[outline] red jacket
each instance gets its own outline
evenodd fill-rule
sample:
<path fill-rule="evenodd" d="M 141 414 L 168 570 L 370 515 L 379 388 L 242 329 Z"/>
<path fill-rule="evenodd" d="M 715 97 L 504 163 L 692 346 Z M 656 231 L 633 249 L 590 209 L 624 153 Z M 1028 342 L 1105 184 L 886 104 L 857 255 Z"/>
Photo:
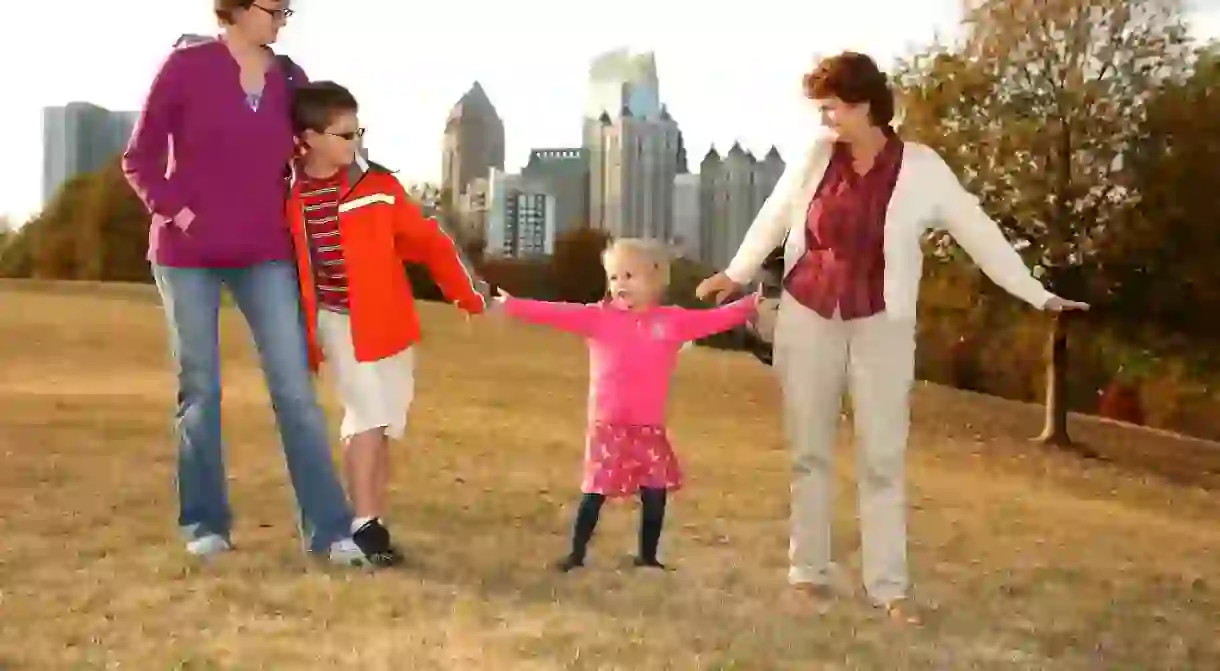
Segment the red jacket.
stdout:
<path fill-rule="evenodd" d="M 426 265 L 447 299 L 469 313 L 476 314 L 485 311 L 488 297 L 478 289 L 483 286 L 453 240 L 433 219 L 425 218 L 419 206 L 410 199 L 398 179 L 384 169 L 359 159 L 349 169 L 346 192 L 341 196 L 339 208 L 340 241 L 348 277 L 349 311 L 356 360 L 373 361 L 395 355 L 419 341 L 420 327 L 404 262 Z M 306 314 L 311 368 L 316 371 L 323 358 L 317 335 L 316 315 L 318 307 L 299 184 L 294 184 L 288 202 L 288 219 L 295 247 L 303 306 Z"/>

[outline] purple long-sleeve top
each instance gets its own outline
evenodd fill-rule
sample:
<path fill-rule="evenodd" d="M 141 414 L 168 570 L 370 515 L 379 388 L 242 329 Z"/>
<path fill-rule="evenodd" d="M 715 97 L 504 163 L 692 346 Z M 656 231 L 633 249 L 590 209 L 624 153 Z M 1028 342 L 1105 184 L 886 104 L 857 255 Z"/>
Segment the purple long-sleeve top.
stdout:
<path fill-rule="evenodd" d="M 289 84 L 278 62 L 269 70 L 260 103 L 253 110 L 240 83 L 240 68 L 224 43 L 216 40 L 174 49 L 154 79 L 122 161 L 127 180 L 152 214 L 148 257 L 154 264 L 182 267 L 241 267 L 269 261 L 293 259 L 292 241 L 286 223 L 284 170 L 293 155 Z M 174 217 L 188 206 L 195 218 L 183 229 L 174 222 Z M 293 72 L 294 81 L 305 81 L 304 72 Z"/>

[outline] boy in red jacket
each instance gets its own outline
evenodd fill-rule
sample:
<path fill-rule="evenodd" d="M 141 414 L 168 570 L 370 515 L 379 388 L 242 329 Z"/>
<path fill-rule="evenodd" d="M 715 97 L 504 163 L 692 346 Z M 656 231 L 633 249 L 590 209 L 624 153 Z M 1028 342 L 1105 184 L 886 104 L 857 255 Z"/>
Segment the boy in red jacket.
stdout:
<path fill-rule="evenodd" d="M 399 181 L 388 171 L 363 159 L 357 151 L 363 130 L 359 125 L 357 102 L 349 91 L 333 82 L 314 82 L 297 88 L 292 110 L 294 128 L 304 153 L 297 166 L 287 209 L 295 245 L 313 369 L 324 359 L 345 411 L 340 433 L 344 444 L 345 477 L 354 512 L 353 540 L 375 565 L 390 566 L 403 560 L 382 521 L 389 473 L 389 439 L 403 436 L 407 412 L 413 397 L 413 346 L 421 333 L 404 262 L 425 264 L 447 298 L 472 315 L 485 311 L 487 294 L 451 237 L 411 201 Z"/>

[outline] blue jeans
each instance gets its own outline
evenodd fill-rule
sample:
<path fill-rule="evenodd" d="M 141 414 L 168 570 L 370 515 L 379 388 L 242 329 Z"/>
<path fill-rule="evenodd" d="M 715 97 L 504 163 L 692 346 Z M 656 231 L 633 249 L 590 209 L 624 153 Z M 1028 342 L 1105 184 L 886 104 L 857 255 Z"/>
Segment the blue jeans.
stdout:
<path fill-rule="evenodd" d="M 311 551 L 320 551 L 349 534 L 352 516 L 332 459 L 324 414 L 317 400 L 309 365 L 296 267 L 288 262 L 269 262 L 241 268 L 184 268 L 153 265 L 153 274 L 164 305 L 178 382 L 178 399 L 175 425 L 178 448 L 177 484 L 180 506 L 179 524 L 189 539 L 214 534 L 230 537 L 232 518 L 228 497 L 221 431 L 221 389 L 219 343 L 219 316 L 222 286 L 228 289 L 251 329 L 269 389 L 290 476 L 299 507 L 302 539 Z"/>

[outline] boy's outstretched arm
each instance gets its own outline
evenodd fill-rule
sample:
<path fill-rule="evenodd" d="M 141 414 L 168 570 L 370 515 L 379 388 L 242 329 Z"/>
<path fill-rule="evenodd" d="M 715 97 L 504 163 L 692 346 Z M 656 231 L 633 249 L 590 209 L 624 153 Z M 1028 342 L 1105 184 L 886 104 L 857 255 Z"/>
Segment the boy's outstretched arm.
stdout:
<path fill-rule="evenodd" d="M 454 240 L 437 221 L 424 217 L 420 208 L 403 191 L 397 195 L 395 206 L 395 246 L 399 257 L 406 262 L 425 264 L 446 298 L 468 313 L 477 314 L 484 312 L 487 307 L 487 298 L 479 287 L 485 284 L 475 273 L 474 269 Z"/>
<path fill-rule="evenodd" d="M 506 316 L 525 322 L 552 327 L 564 331 L 587 337 L 594 337 L 603 312 L 599 305 L 564 302 L 553 302 L 513 297 L 500 289 L 499 294 L 495 301 Z"/>
<path fill-rule="evenodd" d="M 759 294 L 755 293 L 719 307 L 708 309 L 682 309 L 675 315 L 675 336 L 681 341 L 693 341 L 734 328 L 745 323 L 756 314 Z"/>

